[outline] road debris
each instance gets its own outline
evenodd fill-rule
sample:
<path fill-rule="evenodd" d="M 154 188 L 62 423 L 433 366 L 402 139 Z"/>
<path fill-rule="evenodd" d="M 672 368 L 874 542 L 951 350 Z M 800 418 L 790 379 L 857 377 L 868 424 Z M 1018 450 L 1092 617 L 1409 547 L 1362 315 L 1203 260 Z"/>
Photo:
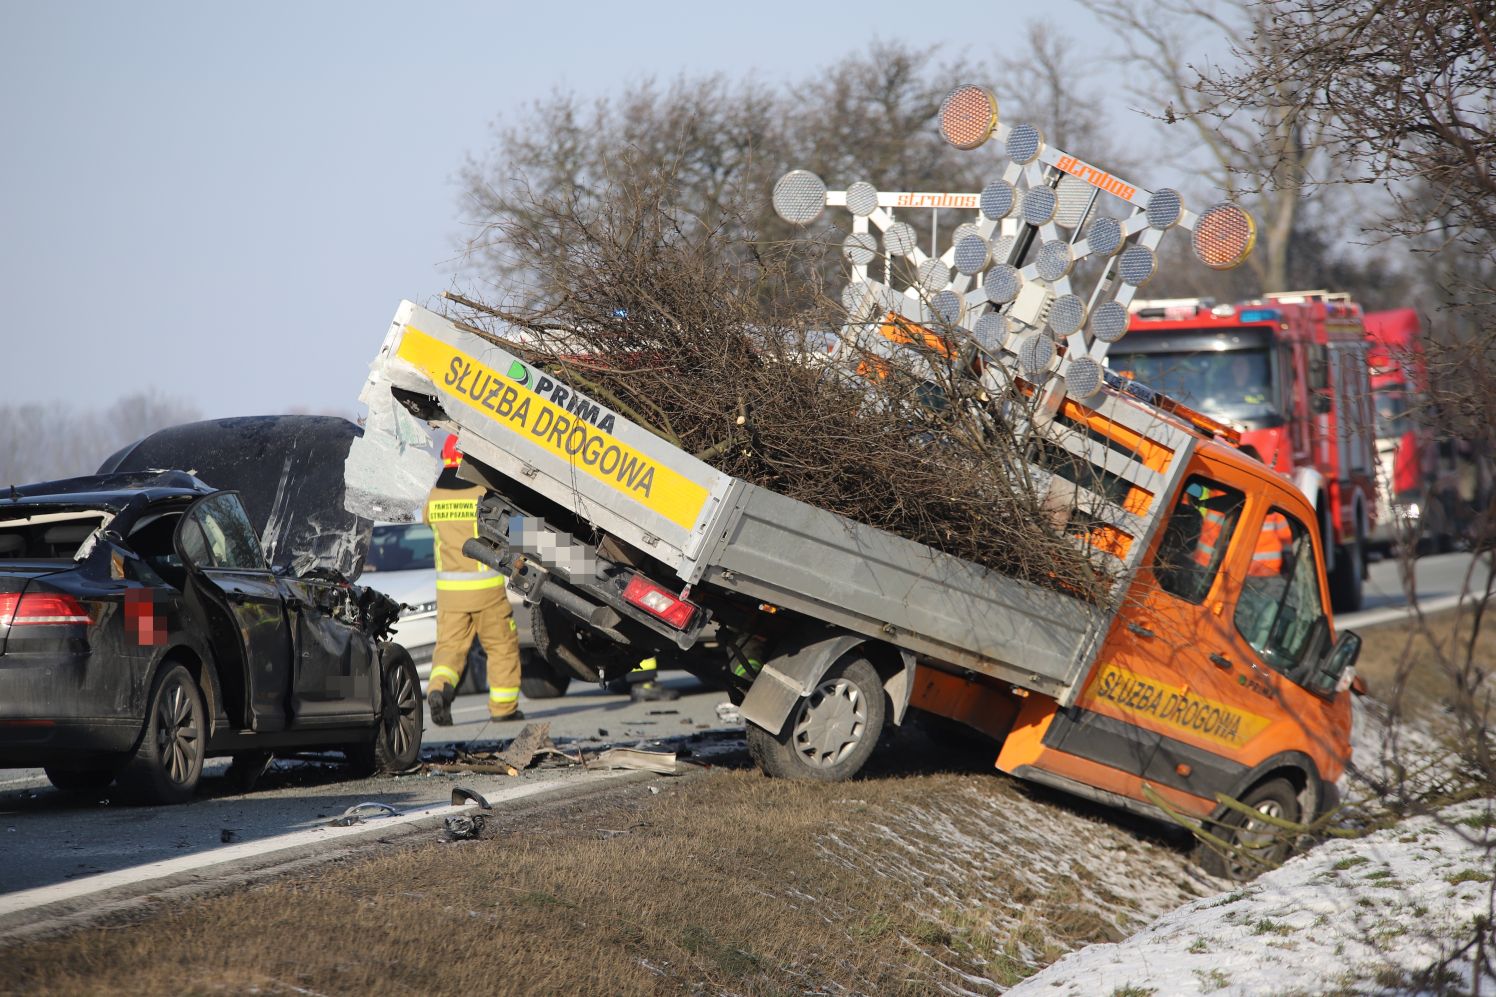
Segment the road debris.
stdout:
<path fill-rule="evenodd" d="M 450 841 L 487 839 L 493 837 L 496 830 L 489 820 L 489 814 L 477 813 L 469 815 L 457 815 L 444 818 L 443 836 Z"/>
<path fill-rule="evenodd" d="M 498 760 L 518 770 L 522 770 L 530 766 L 536 755 L 546 748 L 555 749 L 549 737 L 550 722 L 539 722 L 526 724 L 505 750 L 499 753 Z"/>
<path fill-rule="evenodd" d="M 650 751 L 631 748 L 614 747 L 599 753 L 589 759 L 590 763 L 605 768 L 640 770 L 672 775 L 676 773 L 676 752 Z"/>
<path fill-rule="evenodd" d="M 455 815 L 444 818 L 443 834 L 448 841 L 485 839 L 493 837 L 495 830 L 489 818 L 492 816 L 492 808 L 487 799 L 475 791 L 460 786 L 452 788 L 451 803 L 455 806 L 468 801 L 477 805 L 483 812 Z"/>
<path fill-rule="evenodd" d="M 720 720 L 729 723 L 739 723 L 743 721 L 738 707 L 730 702 L 724 702 L 717 705 L 716 709 L 716 713 Z"/>
<path fill-rule="evenodd" d="M 367 801 L 350 806 L 340 815 L 325 822 L 332 827 L 346 827 L 363 823 L 366 818 L 397 816 L 403 812 L 390 804 L 374 801 Z"/>

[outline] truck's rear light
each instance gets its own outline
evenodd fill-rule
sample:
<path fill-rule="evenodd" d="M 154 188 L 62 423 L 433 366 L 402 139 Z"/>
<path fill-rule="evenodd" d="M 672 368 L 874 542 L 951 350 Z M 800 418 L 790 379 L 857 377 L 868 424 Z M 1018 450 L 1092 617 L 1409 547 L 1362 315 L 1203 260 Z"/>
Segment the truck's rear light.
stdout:
<path fill-rule="evenodd" d="M 73 596 L 62 593 L 0 593 L 0 622 L 14 627 L 40 625 L 86 625 L 92 622 L 81 603 Z"/>
<path fill-rule="evenodd" d="M 635 575 L 624 589 L 623 598 L 628 602 L 650 613 L 676 629 L 685 629 L 691 621 L 698 607 L 639 575 Z"/>

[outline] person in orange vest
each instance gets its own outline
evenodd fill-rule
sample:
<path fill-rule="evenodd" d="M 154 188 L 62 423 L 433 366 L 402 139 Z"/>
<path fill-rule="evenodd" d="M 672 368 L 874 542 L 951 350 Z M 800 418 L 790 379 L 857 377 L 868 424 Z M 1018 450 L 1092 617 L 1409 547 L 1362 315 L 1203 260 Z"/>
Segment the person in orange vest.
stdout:
<path fill-rule="evenodd" d="M 465 667 L 468 651 L 476 635 L 487 653 L 488 707 L 491 720 L 516 720 L 524 717 L 518 707 L 521 674 L 519 645 L 502 574 L 461 553 L 465 540 L 477 536 L 477 503 L 486 490 L 457 476 L 462 459 L 454 436 L 448 436 L 443 448 L 443 470 L 426 503 L 422 520 L 431 526 L 434 534 L 437 601 L 437 631 L 427 698 L 433 722 L 439 726 L 452 725 L 451 704 Z"/>
<path fill-rule="evenodd" d="M 1287 519 L 1282 513 L 1271 511 L 1265 517 L 1262 528 L 1258 535 L 1253 559 L 1247 574 L 1259 577 L 1274 577 L 1285 574 L 1285 569 L 1294 541 L 1293 533 Z"/>

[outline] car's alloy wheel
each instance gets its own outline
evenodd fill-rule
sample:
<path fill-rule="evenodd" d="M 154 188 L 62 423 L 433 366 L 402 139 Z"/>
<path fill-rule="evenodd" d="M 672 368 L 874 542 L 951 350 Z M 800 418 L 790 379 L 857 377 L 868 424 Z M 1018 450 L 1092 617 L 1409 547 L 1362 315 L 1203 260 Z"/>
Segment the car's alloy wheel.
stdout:
<path fill-rule="evenodd" d="M 346 748 L 344 752 L 355 770 L 362 774 L 403 772 L 415 766 L 419 760 L 422 738 L 422 702 L 419 679 L 414 663 L 404 648 L 396 644 L 385 644 L 380 649 L 382 691 L 380 711 L 368 742 Z"/>
<path fill-rule="evenodd" d="M 119 779 L 126 796 L 140 802 L 154 804 L 183 802 L 194 795 L 200 778 L 205 754 L 207 733 L 206 710 L 201 692 L 190 671 L 182 664 L 168 662 L 154 683 L 149 701 L 144 734 L 134 756 Z"/>

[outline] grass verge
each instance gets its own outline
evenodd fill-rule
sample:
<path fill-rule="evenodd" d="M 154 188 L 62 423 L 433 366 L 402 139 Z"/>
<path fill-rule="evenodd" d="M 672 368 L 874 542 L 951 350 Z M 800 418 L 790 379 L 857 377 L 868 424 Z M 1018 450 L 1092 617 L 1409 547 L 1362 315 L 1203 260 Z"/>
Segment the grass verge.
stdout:
<path fill-rule="evenodd" d="M 493 840 L 417 845 L 182 906 L 138 922 L 15 946 L 5 952 L 4 988 L 31 993 L 706 993 L 771 994 L 803 992 L 909 994 L 952 989 L 995 991 L 1091 940 L 1112 940 L 1209 887 L 1193 875 L 1180 848 L 988 772 L 894 775 L 835 785 L 788 783 L 721 768 L 694 778 L 639 785 L 503 828 Z"/>

